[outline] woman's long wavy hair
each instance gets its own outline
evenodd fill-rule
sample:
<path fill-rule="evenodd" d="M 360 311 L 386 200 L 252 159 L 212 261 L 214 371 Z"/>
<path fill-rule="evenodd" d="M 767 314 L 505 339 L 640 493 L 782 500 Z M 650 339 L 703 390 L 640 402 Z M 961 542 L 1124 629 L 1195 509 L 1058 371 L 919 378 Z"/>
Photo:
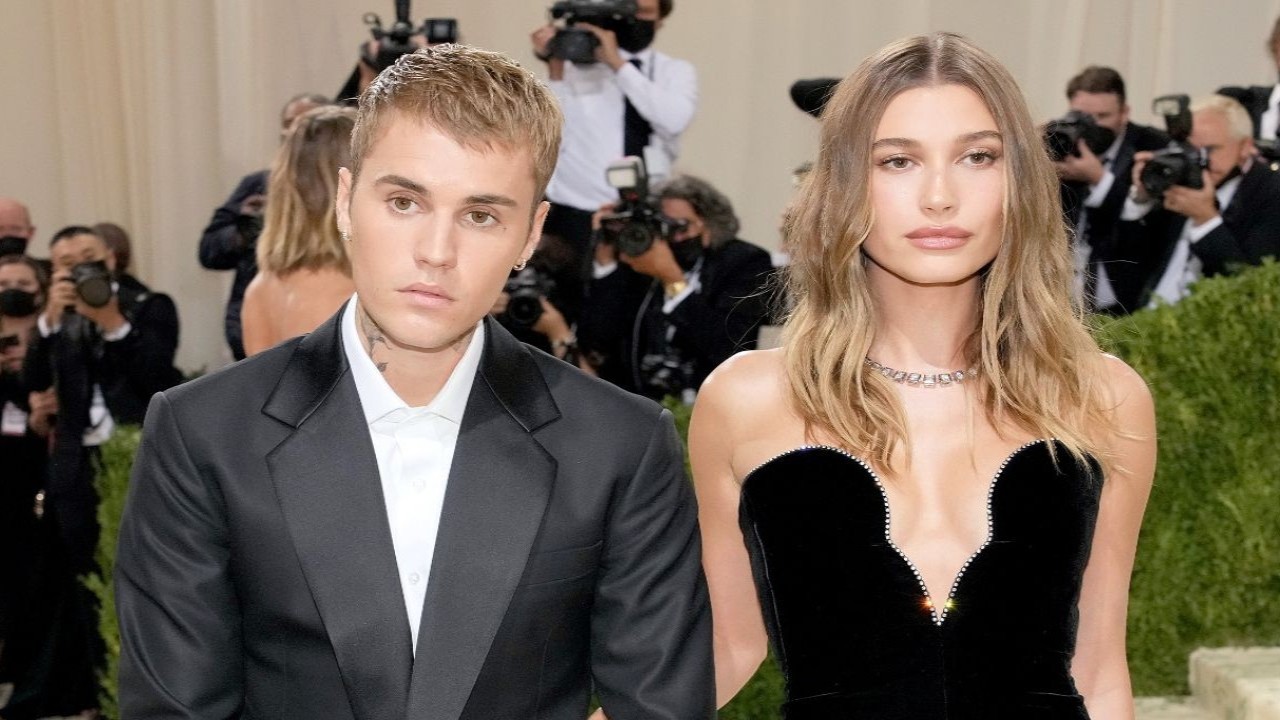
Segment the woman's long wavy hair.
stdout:
<path fill-rule="evenodd" d="M 912 88 L 952 84 L 968 87 L 983 99 L 995 121 L 1005 148 L 1004 228 L 997 256 L 982 275 L 975 330 L 963 352 L 979 369 L 977 391 L 983 411 L 996 430 L 1015 428 L 1038 437 L 1059 439 L 1078 460 L 1089 454 L 1108 467 L 1108 457 L 1098 441 L 1113 424 L 1101 382 L 1102 356 L 1071 299 L 1072 266 L 1060 203 L 1058 180 L 1015 80 L 997 60 L 957 34 L 937 33 L 896 41 L 866 60 L 836 88 L 823 113 L 819 157 L 805 180 L 786 227 L 793 258 L 787 282 L 794 304 L 784 331 L 786 372 L 796 406 L 812 437 L 816 430 L 887 470 L 900 443 L 911 455 L 905 414 L 891 380 L 864 366 L 877 324 L 877 305 L 867 280 L 862 246 L 875 222 L 869 191 L 874 133 L 887 106 L 899 93 Z"/>
<path fill-rule="evenodd" d="M 259 267 L 279 275 L 302 269 L 318 270 L 332 267 L 350 275 L 350 264 L 337 226 L 334 207 L 337 189 L 338 168 L 350 165 L 350 138 L 355 120 L 355 109 L 327 106 L 308 111 L 296 119 L 274 159 L 269 177 L 264 226 L 256 248 Z"/>

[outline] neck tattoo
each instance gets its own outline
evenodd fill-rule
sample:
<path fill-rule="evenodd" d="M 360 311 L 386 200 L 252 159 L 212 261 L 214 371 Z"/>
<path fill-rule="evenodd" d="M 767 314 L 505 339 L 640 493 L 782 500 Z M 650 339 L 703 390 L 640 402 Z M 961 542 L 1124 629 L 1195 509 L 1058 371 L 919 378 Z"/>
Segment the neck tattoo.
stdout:
<path fill-rule="evenodd" d="M 379 361 L 375 354 L 375 350 L 389 350 L 385 335 L 382 330 L 362 306 L 360 309 L 359 319 L 366 342 L 367 353 L 379 372 L 385 373 L 389 361 Z"/>

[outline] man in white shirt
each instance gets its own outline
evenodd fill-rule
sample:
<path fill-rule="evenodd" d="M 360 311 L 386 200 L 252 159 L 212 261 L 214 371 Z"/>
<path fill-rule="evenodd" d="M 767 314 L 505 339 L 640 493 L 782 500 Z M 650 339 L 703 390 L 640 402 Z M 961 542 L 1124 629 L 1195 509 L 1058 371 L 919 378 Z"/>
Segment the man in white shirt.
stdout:
<path fill-rule="evenodd" d="M 549 84 L 564 111 L 565 123 L 557 168 L 545 193 L 552 206 L 544 231 L 565 238 L 575 250 L 576 260 L 585 270 L 591 239 L 591 216 L 601 205 L 617 201 L 619 193 L 606 182 L 605 169 L 612 162 L 628 154 L 643 157 L 651 183 L 655 184 L 671 175 L 680 150 L 680 139 L 696 113 L 698 94 L 697 75 L 691 63 L 652 49 L 652 41 L 673 9 L 673 0 L 638 0 L 634 21 L 622 23 L 614 30 L 580 22 L 573 26 L 593 32 L 598 42 L 594 63 L 578 64 L 554 56 L 551 45 L 558 28 L 547 24 L 532 33 L 533 52 L 548 64 Z"/>
<path fill-rule="evenodd" d="M 1140 300 L 1143 304 L 1175 303 L 1187 295 L 1191 284 L 1200 278 L 1230 272 L 1242 266 L 1259 264 L 1264 257 L 1280 254 L 1280 177 L 1275 168 L 1256 156 L 1249 114 L 1238 101 L 1222 95 L 1213 95 L 1192 103 L 1192 130 L 1187 142 L 1207 155 L 1207 166 L 1202 172 L 1202 188 L 1174 185 L 1165 191 L 1162 198 L 1152 198 L 1139 179 L 1152 153 L 1135 154 L 1131 191 L 1122 211 L 1118 232 L 1124 247 L 1132 249 L 1132 262 L 1143 269 L 1146 280 Z"/>
<path fill-rule="evenodd" d="M 553 96 L 532 75 L 504 55 L 444 44 L 403 56 L 362 94 L 352 142 L 352 167 L 340 169 L 335 219 L 345 238 L 356 294 L 339 313 L 312 333 L 155 398 L 150 408 L 120 534 L 115 581 L 121 632 L 120 706 L 124 718 L 222 718 L 252 715 L 277 720 L 512 719 L 584 720 L 592 691 L 611 718 L 712 719 L 715 695 L 709 610 L 693 498 L 670 413 L 525 346 L 487 316 L 513 267 L 524 267 L 537 243 L 548 206 L 541 198 L 555 163 L 562 120 Z"/>

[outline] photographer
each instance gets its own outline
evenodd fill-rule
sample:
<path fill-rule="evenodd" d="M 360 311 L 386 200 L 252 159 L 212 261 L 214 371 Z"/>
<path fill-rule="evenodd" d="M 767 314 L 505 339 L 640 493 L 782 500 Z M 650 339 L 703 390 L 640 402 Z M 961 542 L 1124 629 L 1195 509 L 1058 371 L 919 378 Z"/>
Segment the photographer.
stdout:
<path fill-rule="evenodd" d="M 267 188 L 268 170 L 264 169 L 243 177 L 226 202 L 216 210 L 203 232 L 199 246 L 199 262 L 205 268 L 211 270 L 234 270 L 235 274 L 225 313 L 224 327 L 226 339 L 235 361 L 245 358 L 240 316 L 245 289 L 257 273 L 256 254 L 256 242 L 262 228 Z M 321 95 L 308 93 L 294 96 L 282 108 L 280 119 L 282 142 L 297 117 L 312 109 L 330 104 L 329 99 Z"/>
<path fill-rule="evenodd" d="M 519 340 L 574 365 L 579 365 L 579 350 L 576 337 L 562 309 L 571 306 L 577 308 L 582 298 L 566 298 L 561 288 L 578 287 L 581 283 L 574 283 L 578 270 L 567 242 L 563 238 L 543 233 L 537 248 L 526 265 L 513 271 L 505 287 L 492 308 L 491 314 Z"/>
<path fill-rule="evenodd" d="M 1077 271 L 1076 291 L 1090 309 L 1111 314 L 1125 314 L 1136 309 L 1142 283 L 1124 268 L 1116 269 L 1120 255 L 1116 243 L 1116 224 L 1129 191 L 1134 153 L 1164 148 L 1170 140 L 1166 134 L 1154 128 L 1130 122 L 1123 77 L 1111 67 L 1090 66 L 1067 83 L 1066 94 L 1074 119 L 1082 130 L 1073 150 L 1064 154 L 1055 163 L 1061 182 L 1064 211 L 1068 223 L 1074 227 L 1074 249 Z M 1091 148 L 1090 141 L 1106 147 Z"/>
<path fill-rule="evenodd" d="M 0 257 L 10 255 L 22 255 L 26 253 L 28 244 L 36 229 L 31 223 L 28 207 L 12 198 L 0 197 Z"/>
<path fill-rule="evenodd" d="M 1167 189 L 1155 187 L 1149 174 L 1144 176 L 1144 169 L 1158 157 L 1149 152 L 1135 155 L 1132 189 L 1123 209 L 1118 235 L 1145 279 L 1139 300 L 1143 305 L 1159 299 L 1172 304 L 1186 296 L 1190 284 L 1201 277 L 1226 273 L 1239 266 L 1260 264 L 1262 258 L 1280 253 L 1280 174 L 1255 155 L 1252 125 L 1247 111 L 1235 99 L 1214 94 L 1191 105 L 1191 129 L 1188 148 L 1169 161 L 1159 157 L 1161 169 L 1182 167 L 1191 177 L 1179 178 Z M 1152 189 L 1163 189 L 1163 197 L 1153 197 Z M 1205 156 L 1205 166 L 1200 166 L 1199 152 Z"/>
<path fill-rule="evenodd" d="M 660 188 L 657 201 L 666 226 L 672 228 L 669 237 L 654 236 L 647 250 L 635 255 L 619 252 L 606 219 L 612 205 L 597 214 L 595 224 L 602 228 L 594 253 L 593 276 L 579 326 L 579 337 L 585 356 L 600 376 L 616 384 L 652 397 L 679 396 L 696 389 L 710 372 L 735 352 L 756 347 L 759 328 L 768 318 L 767 284 L 773 271 L 769 252 L 734 237 L 740 224 L 727 198 L 704 180 L 680 175 Z"/>
<path fill-rule="evenodd" d="M 179 333 L 176 309 L 170 297 L 157 293 L 138 293 L 118 284 L 113 277 L 116 263 L 105 242 L 88 227 L 72 226 L 55 233 L 50 246 L 53 273 L 47 303 L 37 320 L 38 331 L 24 361 L 23 380 L 29 392 L 42 392 L 55 387 L 58 412 L 54 430 L 48 483 L 47 508 L 57 527 L 73 567 L 81 573 L 92 568 L 97 532 L 92 458 L 98 445 L 108 439 L 117 423 L 141 423 L 151 395 L 174 385 L 182 379 L 173 364 Z"/>
<path fill-rule="evenodd" d="M 679 153 L 680 138 L 695 114 L 698 90 L 695 70 L 691 64 L 652 49 L 651 43 L 673 9 L 672 0 L 612 0 L 606 3 L 569 0 L 554 5 L 552 14 L 564 17 L 571 27 L 544 26 L 531 33 L 534 54 L 548 64 L 550 86 L 561 105 L 565 121 L 558 162 L 546 194 L 552 205 L 544 229 L 569 240 L 578 263 L 584 270 L 591 237 L 591 218 L 596 209 L 617 197 L 605 180 L 605 167 L 623 155 L 643 157 L 653 179 L 668 177 Z M 564 59 L 576 45 L 580 53 L 583 39 L 595 45 L 594 53 L 575 62 Z M 604 18 L 607 9 L 617 9 L 622 19 Z M 579 40 L 575 43 L 564 42 L 566 38 Z"/>

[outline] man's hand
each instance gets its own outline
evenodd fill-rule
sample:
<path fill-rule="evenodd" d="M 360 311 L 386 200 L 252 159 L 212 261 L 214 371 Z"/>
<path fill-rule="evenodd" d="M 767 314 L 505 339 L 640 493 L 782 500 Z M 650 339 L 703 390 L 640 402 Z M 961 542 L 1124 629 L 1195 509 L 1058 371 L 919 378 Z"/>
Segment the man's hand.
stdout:
<path fill-rule="evenodd" d="M 603 242 L 596 242 L 594 249 L 594 263 L 603 266 L 610 266 L 618 261 L 618 253 L 616 249 L 611 243 Z M 604 205 L 592 215 L 591 226 L 593 233 L 598 233 L 602 226 L 604 216 L 613 213 L 616 208 L 615 204 L 610 203 Z"/>
<path fill-rule="evenodd" d="M 58 411 L 58 404 L 55 389 L 51 387 L 45 391 L 29 393 L 28 400 L 30 408 L 28 423 L 33 432 L 42 437 L 47 437 L 52 428 L 53 421 Z"/>
<path fill-rule="evenodd" d="M 1131 175 L 1131 196 L 1134 201 L 1140 203 L 1146 203 L 1151 201 L 1150 197 L 1146 192 L 1141 182 L 1141 175 L 1147 163 L 1155 154 L 1150 151 L 1141 151 L 1135 153 Z"/>
<path fill-rule="evenodd" d="M 1098 184 L 1105 175 L 1106 170 L 1097 155 L 1092 152 L 1082 138 L 1078 143 L 1079 156 L 1069 154 L 1060 161 L 1055 163 L 1058 174 L 1062 180 L 1073 182 L 1082 182 L 1092 185 Z"/>
<path fill-rule="evenodd" d="M 1164 208 L 1188 217 L 1196 225 L 1202 225 L 1218 216 L 1219 212 L 1216 203 L 1216 190 L 1206 169 L 1202 175 L 1203 187 L 1198 189 L 1175 185 L 1169 188 L 1164 195 Z"/>
<path fill-rule="evenodd" d="M 117 330 L 128 321 L 119 310 L 119 297 L 113 293 L 107 303 L 101 307 L 93 307 L 82 301 L 77 294 L 76 312 L 97 324 L 101 332 L 107 333 Z"/>
<path fill-rule="evenodd" d="M 567 349 L 566 343 L 573 339 L 573 334 L 561 312 L 543 296 L 540 300 L 542 313 L 531 329 L 547 338 L 551 344 L 555 355 L 559 358 L 563 358 Z"/>
<path fill-rule="evenodd" d="M 608 65 L 615 71 L 619 70 L 626 62 L 620 55 L 616 33 L 588 23 L 578 23 L 575 27 L 585 28 L 596 36 L 600 43 L 595 51 L 596 59 Z"/>
<path fill-rule="evenodd" d="M 649 250 L 637 256 L 621 255 L 621 260 L 638 272 L 655 278 L 667 285 L 684 279 L 684 273 L 677 262 L 667 241 L 660 239 L 655 239 Z M 686 242 L 697 242 L 697 239 L 691 239 Z"/>
<path fill-rule="evenodd" d="M 72 281 L 70 270 L 62 270 L 54 273 L 49 289 L 46 306 L 42 314 L 42 318 L 46 327 L 53 329 L 58 328 L 61 324 L 63 316 L 67 309 L 74 309 L 79 299 Z"/>
<path fill-rule="evenodd" d="M 551 55 L 550 48 L 550 42 L 559 29 L 554 24 L 547 24 L 535 29 L 531 35 L 531 42 L 534 56 L 548 64 L 550 80 L 563 80 L 564 60 Z"/>

